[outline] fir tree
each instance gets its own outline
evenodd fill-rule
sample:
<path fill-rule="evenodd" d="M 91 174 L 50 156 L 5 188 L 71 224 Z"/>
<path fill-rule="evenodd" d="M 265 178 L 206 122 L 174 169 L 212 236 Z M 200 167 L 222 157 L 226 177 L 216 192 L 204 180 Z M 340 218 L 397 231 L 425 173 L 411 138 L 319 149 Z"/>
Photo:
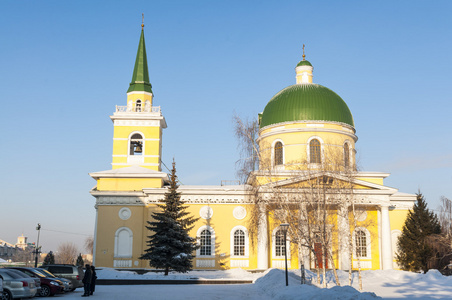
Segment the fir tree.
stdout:
<path fill-rule="evenodd" d="M 398 248 L 398 252 L 396 256 L 398 262 L 403 269 L 413 271 L 417 271 L 422 270 L 425 274 L 428 270 L 428 262 L 434 255 L 431 247 L 428 242 L 428 237 L 432 235 L 441 233 L 441 228 L 437 216 L 431 211 L 427 209 L 427 205 L 423 196 L 419 191 L 417 197 L 417 201 L 412 210 L 409 211 L 407 218 L 397 244 Z"/>
<path fill-rule="evenodd" d="M 46 256 L 44 259 L 43 264 L 44 265 L 48 265 L 55 264 L 55 257 L 52 251 L 50 251 Z"/>
<path fill-rule="evenodd" d="M 80 253 L 77 258 L 76 263 L 76 265 L 82 267 L 83 269 L 84 265 L 84 261 L 82 257 L 81 253 Z"/>
<path fill-rule="evenodd" d="M 193 252 L 197 249 L 196 239 L 189 236 L 188 232 L 193 228 L 193 224 L 198 219 L 189 215 L 179 193 L 178 189 L 175 164 L 174 160 L 170 176 L 170 186 L 162 201 L 164 203 L 157 206 L 162 210 L 151 214 L 154 220 L 148 223 L 147 229 L 154 233 L 148 237 L 147 243 L 148 247 L 140 258 L 148 260 L 151 267 L 165 270 L 165 275 L 168 275 L 170 269 L 179 272 L 184 273 L 190 271 L 192 268 Z"/>

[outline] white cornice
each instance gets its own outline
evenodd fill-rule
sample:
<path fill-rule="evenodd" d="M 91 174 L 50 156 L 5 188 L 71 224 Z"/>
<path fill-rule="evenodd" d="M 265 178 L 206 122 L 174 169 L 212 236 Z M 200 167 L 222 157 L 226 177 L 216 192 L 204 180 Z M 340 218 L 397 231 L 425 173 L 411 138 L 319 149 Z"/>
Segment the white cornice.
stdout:
<path fill-rule="evenodd" d="M 391 175 L 389 174 L 391 173 L 381 172 L 371 172 L 365 171 L 361 172 L 362 171 L 355 173 L 355 177 L 364 177 L 381 178 L 385 178 Z"/>
<path fill-rule="evenodd" d="M 258 139 L 256 140 L 258 141 L 262 140 L 264 138 L 279 134 L 293 133 L 300 132 L 320 132 L 333 133 L 345 135 L 351 138 L 356 142 L 358 138 L 354 133 L 342 130 L 326 128 L 316 127 L 307 127 L 305 128 L 283 128 L 279 130 L 276 130 L 264 133 L 265 134 L 260 134 Z M 298 122 L 289 122 L 292 123 L 300 123 Z M 283 123 L 278 124 L 279 125 Z"/>
<path fill-rule="evenodd" d="M 144 94 L 146 95 L 153 96 L 153 93 L 148 92 L 144 91 L 130 91 L 132 92 L 128 92 L 127 95 L 139 94 L 140 95 Z"/>
<path fill-rule="evenodd" d="M 168 175 L 166 173 L 153 170 L 137 166 L 130 166 L 132 167 L 127 167 L 104 171 L 89 173 L 89 175 L 95 179 L 104 178 L 155 178 L 168 179 Z"/>
<path fill-rule="evenodd" d="M 321 120 L 297 120 L 295 121 L 290 121 L 282 122 L 274 124 L 271 124 L 264 127 L 260 128 L 259 132 L 275 127 L 286 125 L 297 124 L 301 123 L 306 124 L 316 124 L 314 123 L 321 124 L 331 124 L 343 126 L 352 132 L 355 133 L 356 131 L 354 127 L 346 123 L 333 121 Z"/>
<path fill-rule="evenodd" d="M 141 117 L 120 116 L 117 116 L 113 115 L 115 116 L 110 116 L 110 117 L 114 124 L 114 126 L 135 126 L 154 127 L 158 127 L 167 128 L 167 126 L 166 121 L 164 117 L 145 117 L 139 116 Z"/>

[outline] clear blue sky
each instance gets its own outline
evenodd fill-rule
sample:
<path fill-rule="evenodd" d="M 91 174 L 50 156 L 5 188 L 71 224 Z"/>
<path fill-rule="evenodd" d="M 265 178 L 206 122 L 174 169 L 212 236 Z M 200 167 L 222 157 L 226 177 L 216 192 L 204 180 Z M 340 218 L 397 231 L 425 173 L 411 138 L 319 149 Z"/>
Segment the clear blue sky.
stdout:
<path fill-rule="evenodd" d="M 437 209 L 441 195 L 452 197 L 451 79 L 452 1 L 136 1 L 135 1 L 0 1 L 0 91 L 1 107 L 0 238 L 15 244 L 17 236 L 23 234 L 36 241 L 36 223 L 42 223 L 41 241 L 44 251 L 55 250 L 61 242 L 71 241 L 81 248 L 86 237 L 93 234 L 95 217 L 94 200 L 88 192 L 96 183 L 87 173 L 110 169 L 113 126 L 109 117 L 117 105 L 125 105 L 127 88 L 131 78 L 140 33 L 141 13 L 145 13 L 145 34 L 151 82 L 155 96 L 155 105 L 160 105 L 168 124 L 163 136 L 163 160 L 168 166 L 175 156 L 180 180 L 185 184 L 219 184 L 221 180 L 235 179 L 235 163 L 238 153 L 231 120 L 234 111 L 244 118 L 255 118 L 275 93 L 287 86 L 295 83 L 294 67 L 302 57 L 302 43 L 306 44 L 307 59 L 314 65 L 314 81 L 332 89 L 345 100 L 353 114 L 358 137 L 357 149 L 362 170 L 392 173 L 385 183 L 407 193 L 423 192 L 431 208 Z"/>

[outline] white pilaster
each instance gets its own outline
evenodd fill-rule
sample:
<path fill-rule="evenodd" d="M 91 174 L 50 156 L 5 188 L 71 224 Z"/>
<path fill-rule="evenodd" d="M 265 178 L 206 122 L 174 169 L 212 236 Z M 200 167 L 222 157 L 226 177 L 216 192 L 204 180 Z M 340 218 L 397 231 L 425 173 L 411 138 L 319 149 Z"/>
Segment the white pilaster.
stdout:
<path fill-rule="evenodd" d="M 268 269 L 268 237 L 267 222 L 267 218 L 266 209 L 264 205 L 260 205 L 260 209 L 258 226 L 257 247 L 257 269 Z"/>
<path fill-rule="evenodd" d="M 340 264 L 339 269 L 344 270 L 350 270 L 350 226 L 348 218 L 348 205 L 344 204 L 339 205 L 338 214 L 338 226 L 339 248 L 339 262 Z"/>
<path fill-rule="evenodd" d="M 389 215 L 389 204 L 381 204 L 381 238 L 382 248 L 381 246 L 382 252 L 382 266 L 383 270 L 392 269 L 393 267 L 392 249 L 391 234 L 390 222 Z"/>
<path fill-rule="evenodd" d="M 96 203 L 95 207 L 96 211 L 95 224 L 94 232 L 93 249 L 93 254 L 92 265 L 95 266 L 96 256 L 97 237 L 97 231 L 98 213 L 98 206 Z M 97 202 L 97 199 L 96 200 Z"/>

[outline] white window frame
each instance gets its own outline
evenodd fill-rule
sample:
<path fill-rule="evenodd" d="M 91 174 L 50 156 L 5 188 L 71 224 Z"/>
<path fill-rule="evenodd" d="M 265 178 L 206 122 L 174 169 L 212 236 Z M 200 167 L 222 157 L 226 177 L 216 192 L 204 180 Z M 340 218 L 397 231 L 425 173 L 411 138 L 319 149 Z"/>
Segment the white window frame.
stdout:
<path fill-rule="evenodd" d="M 280 259 L 285 257 L 284 255 L 280 256 L 276 256 L 276 233 L 282 228 L 279 226 L 273 230 L 272 235 L 272 258 L 275 259 Z M 289 259 L 291 258 L 290 243 L 290 239 L 288 235 L 287 234 L 286 244 L 286 248 L 287 258 Z"/>
<path fill-rule="evenodd" d="M 144 163 L 145 143 L 145 136 L 142 132 L 138 131 L 134 131 L 129 134 L 127 148 L 127 163 L 130 164 L 140 164 Z M 140 134 L 142 138 L 142 154 L 140 155 L 132 155 L 130 150 L 131 146 L 132 139 L 131 139 L 134 134 Z"/>
<path fill-rule="evenodd" d="M 114 252 L 114 257 L 117 258 L 130 258 L 132 257 L 133 243 L 133 234 L 132 230 L 127 227 L 119 227 L 115 233 Z M 129 244 L 127 253 L 125 254 L 121 254 L 119 253 L 120 245 L 125 241 L 120 240 L 119 237 L 120 233 L 122 232 L 125 231 L 129 234 L 128 241 Z"/>
<path fill-rule="evenodd" d="M 233 258 L 249 258 L 249 235 L 248 231 L 244 226 L 238 225 L 233 228 L 230 233 L 230 256 Z M 234 255 L 234 234 L 237 230 L 241 230 L 244 232 L 245 236 L 245 248 L 244 255 Z"/>
<path fill-rule="evenodd" d="M 211 255 L 201 255 L 199 247 L 196 251 L 196 255 L 198 258 L 215 257 L 215 232 L 213 228 L 209 226 L 205 225 L 199 228 L 197 232 L 198 245 L 200 245 L 200 240 L 201 234 L 204 230 L 208 230 L 211 234 Z"/>
<path fill-rule="evenodd" d="M 308 164 L 311 165 L 320 165 L 325 161 L 324 154 L 324 143 L 323 139 L 318 136 L 311 136 L 307 141 L 307 154 Z M 317 139 L 320 143 L 320 154 L 321 162 L 319 163 L 311 163 L 310 143 L 313 139 Z"/>
<path fill-rule="evenodd" d="M 371 238 L 370 233 L 366 228 L 362 227 L 356 227 L 353 233 L 353 251 L 354 259 L 371 259 L 372 255 L 371 254 Z M 366 239 L 366 256 L 357 256 L 356 239 L 357 230 L 358 231 L 362 231 L 365 233 Z"/>
<path fill-rule="evenodd" d="M 284 142 L 281 139 L 277 139 L 272 142 L 271 153 L 271 157 L 272 167 L 276 169 L 284 169 L 285 163 L 285 146 Z M 277 142 L 281 142 L 282 146 L 282 164 L 280 165 L 276 165 L 275 156 L 275 146 Z"/>

